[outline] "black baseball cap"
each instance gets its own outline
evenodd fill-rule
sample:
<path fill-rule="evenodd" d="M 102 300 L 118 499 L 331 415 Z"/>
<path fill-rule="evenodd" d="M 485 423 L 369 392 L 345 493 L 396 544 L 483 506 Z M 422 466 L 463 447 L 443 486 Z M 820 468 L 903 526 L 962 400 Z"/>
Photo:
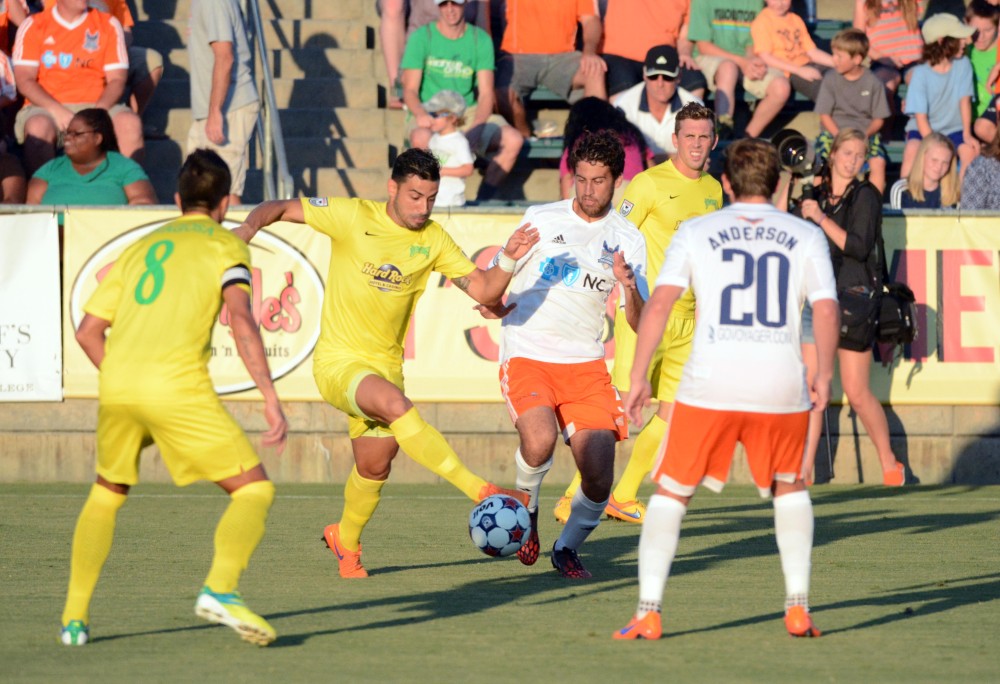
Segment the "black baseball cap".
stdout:
<path fill-rule="evenodd" d="M 660 45 L 652 48 L 648 51 L 644 63 L 643 70 L 644 76 L 649 76 L 661 74 L 673 78 L 677 77 L 680 69 L 679 56 L 675 47 L 670 45 Z"/>

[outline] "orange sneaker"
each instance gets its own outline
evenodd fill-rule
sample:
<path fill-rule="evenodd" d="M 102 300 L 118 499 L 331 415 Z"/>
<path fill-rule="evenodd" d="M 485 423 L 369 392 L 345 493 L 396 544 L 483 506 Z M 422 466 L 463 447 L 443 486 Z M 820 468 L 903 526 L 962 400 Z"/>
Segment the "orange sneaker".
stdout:
<path fill-rule="evenodd" d="M 787 610 L 784 618 L 786 628 L 791 636 L 796 637 L 817 637 L 821 636 L 821 632 L 814 625 L 809 614 L 808 609 L 803 606 L 798 605 L 792 607 Z"/>
<path fill-rule="evenodd" d="M 482 501 L 490 496 L 500 494 L 509 496 L 517 500 L 527 507 L 529 502 L 529 495 L 525 492 L 510 489 L 502 488 L 492 483 L 486 483 L 481 488 L 478 495 L 477 503 Z"/>
<path fill-rule="evenodd" d="M 893 469 L 883 471 L 883 486 L 896 487 L 903 486 L 905 483 L 905 468 L 903 464 L 897 461 Z"/>
<path fill-rule="evenodd" d="M 517 557 L 523 565 L 529 566 L 534 564 L 538 559 L 540 552 L 540 543 L 537 526 L 538 526 L 538 512 L 537 509 L 532 513 L 530 513 L 531 525 L 531 531 L 528 538 L 517 552 Z"/>
<path fill-rule="evenodd" d="M 351 551 L 345 548 L 340 540 L 339 533 L 339 524 L 331 524 L 324 529 L 324 540 L 338 560 L 340 576 L 344 578 L 367 578 L 368 574 L 361 562 L 361 555 L 362 549 L 360 543 L 356 551 Z"/>
<path fill-rule="evenodd" d="M 659 612 L 651 611 L 642 618 L 633 617 L 629 623 L 623 628 L 614 632 L 611 637 L 616 640 L 631 640 L 644 639 L 653 640 L 660 639 L 662 634 L 661 621 L 661 616 Z"/>

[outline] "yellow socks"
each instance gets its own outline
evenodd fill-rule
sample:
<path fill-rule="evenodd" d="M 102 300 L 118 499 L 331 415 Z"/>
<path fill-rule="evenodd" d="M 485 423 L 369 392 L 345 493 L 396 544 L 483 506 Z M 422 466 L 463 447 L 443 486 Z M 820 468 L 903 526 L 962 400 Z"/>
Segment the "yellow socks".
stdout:
<path fill-rule="evenodd" d="M 563 495 L 566 498 L 572 499 L 582 482 L 582 477 L 579 471 L 577 470 L 571 482 L 568 486 Z"/>
<path fill-rule="evenodd" d="M 389 426 L 399 444 L 410 458 L 451 483 L 474 501 L 478 501 L 479 491 L 487 482 L 467 469 L 441 434 L 422 419 L 414 406 Z"/>
<path fill-rule="evenodd" d="M 116 493 L 98 484 L 94 484 L 78 519 L 73 538 L 69 586 L 61 624 L 66 625 L 72 620 L 80 620 L 86 624 L 89 620 L 89 604 L 101 571 L 111 549 L 115 529 L 117 513 L 127 499 L 126 495 Z"/>
<path fill-rule="evenodd" d="M 219 522 L 215 534 L 215 555 L 205 583 L 214 593 L 229 593 L 237 590 L 239 578 L 264 534 L 266 519 L 274 498 L 275 488 L 272 482 L 266 480 L 252 482 L 241 487 L 230 495 L 231 501 Z"/>
<path fill-rule="evenodd" d="M 352 470 L 345 486 L 345 501 L 343 513 L 339 525 L 339 535 L 340 541 L 348 551 L 358 551 L 361 533 L 374 513 L 380 500 L 380 491 L 386 481 L 370 480 L 360 476 L 355 465 Z"/>
<path fill-rule="evenodd" d="M 629 460 L 613 493 L 614 499 L 619 502 L 627 502 L 636 500 L 639 487 L 651 470 L 667 431 L 668 424 L 659 415 L 654 415 L 638 435 Z"/>

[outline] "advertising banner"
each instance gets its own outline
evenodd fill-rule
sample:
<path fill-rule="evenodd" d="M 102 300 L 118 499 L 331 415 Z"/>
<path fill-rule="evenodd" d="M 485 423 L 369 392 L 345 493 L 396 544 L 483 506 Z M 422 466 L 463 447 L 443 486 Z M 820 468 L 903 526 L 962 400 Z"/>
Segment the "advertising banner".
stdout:
<path fill-rule="evenodd" d="M 997 363 L 1000 325 L 1000 234 L 995 229 L 996 217 L 932 216 L 886 217 L 884 230 L 891 274 L 911 286 L 918 300 L 919 338 L 894 359 L 880 349 L 872 368 L 872 386 L 879 399 L 896 404 L 997 404 L 1000 400 L 1000 367 Z M 311 375 L 311 354 L 318 336 L 330 241 L 306 226 L 280 223 L 257 235 L 251 249 L 254 266 L 254 313 L 260 326 L 280 395 L 287 400 L 320 400 Z M 500 322 L 483 320 L 470 298 L 444 278 L 432 276 L 409 327 L 404 367 L 408 395 L 416 401 L 500 401 L 497 364 Z M 129 242 L 177 214 L 163 211 L 74 210 L 67 212 L 64 269 L 65 392 L 67 396 L 96 397 L 96 373 L 75 343 L 72 333 L 82 314 L 82 307 L 102 275 Z M 481 214 L 453 212 L 435 216 L 471 258 L 483 267 L 519 224 L 521 214 Z M 224 310 L 213 335 L 213 356 L 210 369 L 218 390 L 229 398 L 257 398 L 234 349 Z M 607 311 L 606 358 L 613 358 L 612 311 Z M 243 217 L 233 213 L 230 228 Z"/>
<path fill-rule="evenodd" d="M 62 343 L 60 327 L 59 258 L 59 239 L 57 218 L 53 213 L 0 215 L 0 401 L 58 401 L 62 399 Z"/>

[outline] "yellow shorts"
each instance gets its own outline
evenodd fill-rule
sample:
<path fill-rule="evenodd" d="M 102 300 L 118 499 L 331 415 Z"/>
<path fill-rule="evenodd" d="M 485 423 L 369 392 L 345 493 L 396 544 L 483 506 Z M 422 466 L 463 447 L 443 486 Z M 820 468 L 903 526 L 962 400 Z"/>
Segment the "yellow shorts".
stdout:
<path fill-rule="evenodd" d="M 315 381 L 322 397 L 331 405 L 348 415 L 349 437 L 353 439 L 364 436 L 373 437 L 393 437 L 388 425 L 365 415 L 356 402 L 356 392 L 359 384 L 367 375 L 376 375 L 387 380 L 403 391 L 403 376 L 401 366 L 389 366 L 354 357 L 327 360 L 320 364 L 314 364 L 313 372 Z"/>
<path fill-rule="evenodd" d="M 649 376 L 652 387 L 653 395 L 658 401 L 672 403 L 676 395 L 683 368 L 691 353 L 696 319 L 671 315 L 666 326 L 663 338 L 656 350 L 650 365 Z M 619 308 L 616 314 L 614 333 L 615 337 L 615 352 L 612 379 L 615 386 L 622 392 L 629 392 L 631 374 L 637 337 L 625 318 L 624 311 Z"/>
<path fill-rule="evenodd" d="M 138 482 L 139 456 L 143 447 L 155 442 L 176 485 L 185 486 L 199 480 L 216 482 L 241 474 L 260 464 L 258 456 L 241 428 L 215 396 L 178 404 L 102 404 L 99 408 L 97 432 L 97 474 L 113 484 L 133 485 Z"/>

